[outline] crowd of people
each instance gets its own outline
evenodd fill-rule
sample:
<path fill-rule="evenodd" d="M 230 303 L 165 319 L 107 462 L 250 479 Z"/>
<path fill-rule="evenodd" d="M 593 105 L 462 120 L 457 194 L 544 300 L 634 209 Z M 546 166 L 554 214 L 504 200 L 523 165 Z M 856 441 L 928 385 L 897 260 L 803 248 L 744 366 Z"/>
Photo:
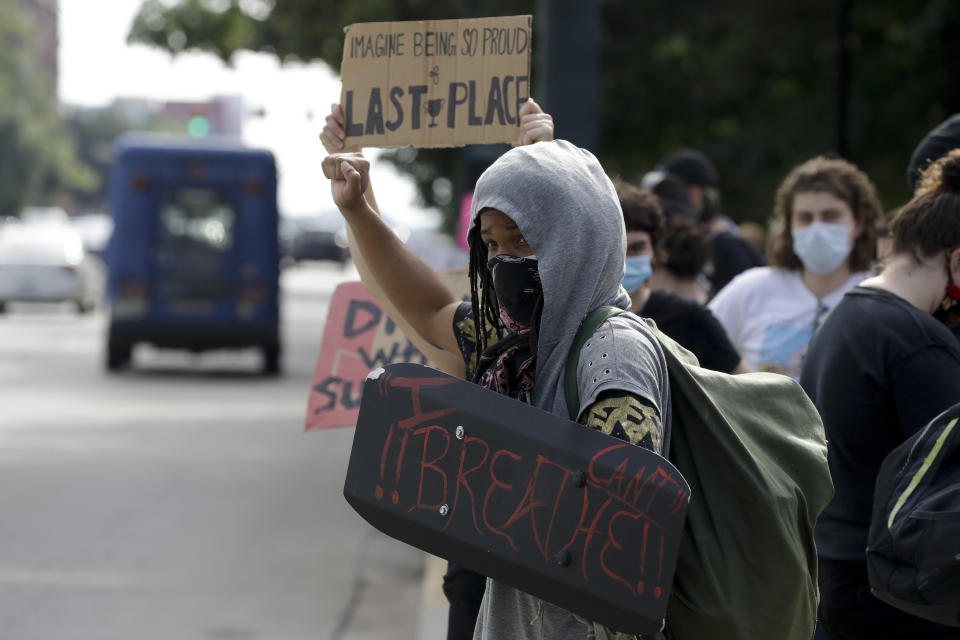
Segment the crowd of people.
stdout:
<path fill-rule="evenodd" d="M 926 136 L 909 160 L 908 176 L 916 195 L 886 217 L 870 177 L 848 160 L 818 155 L 791 169 L 773 196 L 771 242 L 758 245 L 723 212 L 720 174 L 706 155 L 690 148 L 669 156 L 634 182 L 607 175 L 594 155 L 554 136 L 552 119 L 531 99 L 521 110 L 521 143 L 496 160 L 476 183 L 469 229 L 471 302 L 461 302 L 381 221 L 362 153 L 343 153 L 343 113 L 335 104 L 321 138 L 329 153 L 322 166 L 351 232 L 355 258 L 364 282 L 440 369 L 564 417 L 563 368 L 577 327 L 590 311 L 607 304 L 633 312 L 608 319 L 601 329 L 618 346 L 599 377 L 580 372 L 580 423 L 669 457 L 671 391 L 663 355 L 643 317 L 694 354 L 701 366 L 731 375 L 764 370 L 798 380 L 822 418 L 835 495 L 815 525 L 821 595 L 818 638 L 957 638 L 958 631 L 901 612 L 871 595 L 864 556 L 877 474 L 886 454 L 960 399 L 960 344 L 952 331 L 960 319 L 960 146 L 960 116 L 955 116 Z M 618 633 L 461 567 L 451 566 L 444 587 L 451 604 L 448 638 L 618 638 Z M 629 425 L 603 417 L 634 415 Z"/>

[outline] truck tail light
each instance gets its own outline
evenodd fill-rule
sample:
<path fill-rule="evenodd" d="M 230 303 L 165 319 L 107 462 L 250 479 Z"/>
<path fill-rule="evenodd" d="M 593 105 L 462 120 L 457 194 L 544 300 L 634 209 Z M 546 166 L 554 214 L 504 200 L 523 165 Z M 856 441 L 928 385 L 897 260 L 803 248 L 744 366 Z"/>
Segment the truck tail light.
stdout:
<path fill-rule="evenodd" d="M 129 319 L 136 318 L 144 315 L 147 310 L 147 289 L 142 283 L 134 280 L 122 280 L 117 298 L 112 301 L 112 313 L 116 318 Z"/>
<path fill-rule="evenodd" d="M 143 191 L 147 189 L 149 185 L 149 181 L 146 175 L 142 173 L 135 173 L 131 178 L 131 187 L 136 191 Z"/>
<path fill-rule="evenodd" d="M 238 303 L 245 304 L 256 304 L 262 302 L 265 298 L 265 292 L 262 286 L 249 286 L 240 289 L 237 298 Z"/>
<path fill-rule="evenodd" d="M 146 288 L 141 282 L 126 280 L 122 282 L 120 294 L 122 298 L 131 299 L 145 299 L 147 296 Z"/>

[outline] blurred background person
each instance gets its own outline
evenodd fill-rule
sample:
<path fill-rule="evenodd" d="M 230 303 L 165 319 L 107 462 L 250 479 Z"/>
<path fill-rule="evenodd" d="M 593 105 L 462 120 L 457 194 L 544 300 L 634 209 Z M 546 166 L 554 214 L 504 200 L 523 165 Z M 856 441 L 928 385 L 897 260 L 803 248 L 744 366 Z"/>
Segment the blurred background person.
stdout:
<path fill-rule="evenodd" d="M 740 234 L 744 241 L 752 247 L 762 259 L 766 262 L 767 246 L 767 231 L 764 226 L 755 222 L 748 221 L 739 224 L 738 227 Z"/>
<path fill-rule="evenodd" d="M 690 190 L 684 181 L 671 173 L 657 169 L 644 174 L 639 182 L 639 187 L 653 193 L 657 196 L 663 213 L 668 224 L 679 219 L 693 223 L 697 221 L 697 209 L 691 196 Z"/>
<path fill-rule="evenodd" d="M 949 152 L 960 147 L 960 112 L 949 117 L 924 136 L 912 153 L 907 169 L 907 179 L 912 192 L 919 188 L 921 172 L 932 162 L 940 158 Z M 955 336 L 960 340 L 960 324 L 951 328 Z"/>
<path fill-rule="evenodd" d="M 751 269 L 739 275 L 713 298 L 708 305 L 726 330 L 729 337 L 752 369 L 780 373 L 798 378 L 808 342 L 825 316 L 853 286 L 865 279 L 876 254 L 875 225 L 883 213 L 874 186 L 863 172 L 848 161 L 819 156 L 807 161 L 792 170 L 777 189 L 774 212 L 782 226 L 771 258 L 772 266 Z"/>
<path fill-rule="evenodd" d="M 907 169 L 907 180 L 911 191 L 916 191 L 919 185 L 922 172 L 933 162 L 942 157 L 952 150 L 960 147 L 960 112 L 949 117 L 928 133 L 918 144 L 911 156 Z"/>
<path fill-rule="evenodd" d="M 712 162 L 703 152 L 693 149 L 685 149 L 665 158 L 657 168 L 681 179 L 686 185 L 700 225 L 708 238 L 709 246 L 709 258 L 704 267 L 704 274 L 709 282 L 709 295 L 714 295 L 738 274 L 748 269 L 766 264 L 761 254 L 740 236 L 740 232 L 735 223 L 722 213 L 718 174 Z"/>
<path fill-rule="evenodd" d="M 947 328 L 960 318 L 960 224 L 960 149 L 931 164 L 918 188 L 917 195 L 898 212 L 891 223 L 892 252 L 882 273 L 863 282 L 845 295 L 810 344 L 800 382 L 822 415 L 828 442 L 828 459 L 836 493 L 818 520 L 815 532 L 820 571 L 820 621 L 833 640 L 897 638 L 936 639 L 957 638 L 960 632 L 910 615 L 879 601 L 870 592 L 865 555 L 877 473 L 887 454 L 960 399 L 960 346 Z"/>
<path fill-rule="evenodd" d="M 656 268 L 650 284 L 651 289 L 667 291 L 702 305 L 707 303 L 709 297 L 706 284 L 701 273 L 709 258 L 709 247 L 708 240 L 700 228 L 693 223 L 680 219 L 668 224 L 661 246 L 661 251 L 656 260 Z"/>
<path fill-rule="evenodd" d="M 656 268 L 649 282 L 650 290 L 667 291 L 700 304 L 705 304 L 709 298 L 708 293 L 709 283 L 702 274 L 709 257 L 709 246 L 707 236 L 697 223 L 697 213 L 686 184 L 676 176 L 656 169 L 644 175 L 640 182 L 641 187 L 654 193 L 658 198 L 665 221 L 665 228 L 654 259 Z"/>
<path fill-rule="evenodd" d="M 694 354 L 702 367 L 726 373 L 742 373 L 749 370 L 727 337 L 721 325 L 703 305 L 670 292 L 650 290 L 649 282 L 654 270 L 654 258 L 658 251 L 665 227 L 664 218 L 658 197 L 652 192 L 644 190 L 618 179 L 613 179 L 623 213 L 627 237 L 626 267 L 623 285 L 631 297 L 630 311 L 642 317 L 650 318 L 656 322 L 658 328 Z"/>

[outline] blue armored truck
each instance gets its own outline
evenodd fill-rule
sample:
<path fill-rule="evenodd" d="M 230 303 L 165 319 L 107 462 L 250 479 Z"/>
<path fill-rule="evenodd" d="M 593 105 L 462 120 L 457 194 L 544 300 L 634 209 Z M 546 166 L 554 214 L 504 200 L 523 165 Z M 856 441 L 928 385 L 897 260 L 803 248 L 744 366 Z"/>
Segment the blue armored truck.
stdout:
<path fill-rule="evenodd" d="M 198 351 L 228 348 L 257 347 L 263 353 L 263 372 L 276 375 L 280 368 L 279 273 L 277 175 L 274 157 L 269 151 L 216 142 L 125 135 L 118 140 L 110 186 L 110 206 L 115 228 L 107 251 L 109 319 L 105 359 L 108 370 L 115 371 L 130 365 L 133 346 L 139 343 Z"/>

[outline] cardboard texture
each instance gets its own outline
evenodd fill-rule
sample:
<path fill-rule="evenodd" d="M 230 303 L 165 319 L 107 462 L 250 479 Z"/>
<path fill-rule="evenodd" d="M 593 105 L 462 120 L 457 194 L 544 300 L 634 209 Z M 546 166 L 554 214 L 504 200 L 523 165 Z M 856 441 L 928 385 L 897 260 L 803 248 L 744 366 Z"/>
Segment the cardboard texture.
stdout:
<path fill-rule="evenodd" d="M 410 145 L 421 147 L 448 147 L 476 143 L 515 143 L 519 141 L 519 108 L 529 96 L 530 59 L 532 40 L 532 15 L 458 20 L 360 23 L 345 27 L 341 103 L 346 117 L 346 146 L 391 147 Z"/>
<path fill-rule="evenodd" d="M 341 283 L 335 290 L 331 299 L 319 355 L 309 396 L 305 426 L 307 430 L 354 426 L 357 420 L 364 380 L 371 370 L 396 362 L 410 362 L 420 364 L 429 364 L 428 360 L 383 311 L 360 281 Z M 462 298 L 469 300 L 469 279 L 465 270 L 452 270 L 438 274 L 450 290 Z"/>

